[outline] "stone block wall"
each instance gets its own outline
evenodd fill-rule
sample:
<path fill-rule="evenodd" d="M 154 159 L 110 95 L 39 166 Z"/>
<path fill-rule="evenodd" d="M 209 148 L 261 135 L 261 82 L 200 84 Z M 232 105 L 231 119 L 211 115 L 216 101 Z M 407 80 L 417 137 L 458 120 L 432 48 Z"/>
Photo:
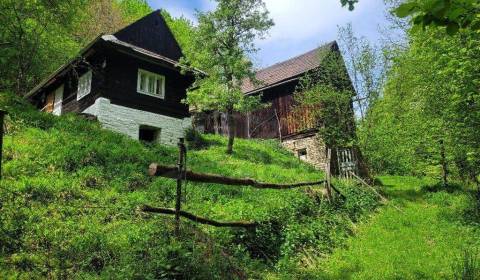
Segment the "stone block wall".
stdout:
<path fill-rule="evenodd" d="M 174 145 L 178 142 L 178 138 L 184 137 L 185 128 L 186 129 L 191 126 L 191 118 L 180 119 L 153 113 L 130 108 L 122 106 L 111 104 L 110 100 L 105 98 L 98 98 L 95 103 L 84 111 L 82 113 L 88 114 L 96 116 L 98 120 L 104 128 L 127 135 L 134 139 L 139 139 L 139 130 L 141 126 L 145 126 L 161 130 L 158 141 L 163 144 Z"/>
<path fill-rule="evenodd" d="M 282 146 L 287 149 L 291 151 L 298 157 L 302 160 L 313 165 L 317 169 L 324 170 L 326 166 L 326 150 L 325 145 L 321 138 L 318 135 L 314 134 L 282 141 Z"/>

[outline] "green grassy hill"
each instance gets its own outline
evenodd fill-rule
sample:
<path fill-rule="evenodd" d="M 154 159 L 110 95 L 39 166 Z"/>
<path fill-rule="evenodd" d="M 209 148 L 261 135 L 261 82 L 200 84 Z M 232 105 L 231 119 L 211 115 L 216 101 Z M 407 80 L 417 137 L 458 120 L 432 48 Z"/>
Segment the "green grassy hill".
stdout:
<path fill-rule="evenodd" d="M 112 132 L 102 130 L 98 124 L 70 115 L 56 117 L 38 112 L 22 101 L 7 94 L 0 94 L 0 108 L 8 110 L 7 133 L 4 139 L 4 175 L 0 192 L 0 278 L 5 279 L 227 279 L 256 279 L 279 275 L 293 275 L 314 256 L 322 256 L 329 253 L 351 235 L 354 223 L 378 205 L 373 195 L 359 188 L 345 184 L 338 186 L 349 199 L 331 204 L 321 201 L 314 190 L 261 190 L 187 182 L 184 209 L 198 215 L 221 220 L 254 220 L 260 222 L 260 226 L 254 230 L 218 228 L 183 221 L 180 238 L 173 237 L 173 218 L 143 213 L 138 208 L 145 204 L 162 207 L 173 207 L 175 195 L 175 180 L 148 177 L 146 171 L 150 163 L 176 164 L 177 148 L 158 145 L 146 145 Z M 322 173 L 301 162 L 273 141 L 255 141 L 237 140 L 233 156 L 224 155 L 226 139 L 214 136 L 203 136 L 210 147 L 188 152 L 188 168 L 197 171 L 239 177 L 250 177 L 261 181 L 283 183 L 316 180 L 323 178 Z"/>

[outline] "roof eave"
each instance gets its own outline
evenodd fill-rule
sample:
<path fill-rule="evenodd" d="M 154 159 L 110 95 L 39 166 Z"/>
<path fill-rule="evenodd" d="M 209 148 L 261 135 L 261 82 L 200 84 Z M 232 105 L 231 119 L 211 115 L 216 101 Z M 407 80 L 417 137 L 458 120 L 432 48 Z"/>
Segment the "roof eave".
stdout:
<path fill-rule="evenodd" d="M 46 86 L 47 86 L 59 75 L 73 65 L 73 63 L 83 55 L 89 51 L 97 42 L 101 40 L 103 34 L 102 34 L 97 37 L 90 43 L 81 50 L 75 57 L 71 59 L 66 63 L 61 66 L 55 71 L 53 73 L 43 80 L 36 86 L 23 97 L 27 99 L 32 97 L 38 92 Z"/>

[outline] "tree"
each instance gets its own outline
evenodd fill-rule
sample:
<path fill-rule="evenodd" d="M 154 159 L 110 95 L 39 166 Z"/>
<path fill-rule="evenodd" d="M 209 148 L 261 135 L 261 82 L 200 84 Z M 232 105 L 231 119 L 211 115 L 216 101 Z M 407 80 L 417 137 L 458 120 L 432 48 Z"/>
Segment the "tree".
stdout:
<path fill-rule="evenodd" d="M 480 96 L 478 90 L 480 85 L 479 74 L 480 40 L 478 32 L 468 29 L 462 30 L 451 36 L 446 36 L 442 27 L 433 27 L 425 30 L 415 28 L 409 32 L 410 45 L 408 49 L 398 53 L 388 74 L 383 96 L 373 107 L 365 120 L 371 127 L 368 149 L 364 151 L 377 171 L 382 172 L 438 176 L 442 173 L 477 182 L 480 168 L 480 139 L 477 134 L 480 127 Z M 360 134 L 364 132 L 360 128 Z"/>
<path fill-rule="evenodd" d="M 265 5 L 261 0 L 217 0 L 218 6 L 213 12 L 198 12 L 198 31 L 194 41 L 195 49 L 200 51 L 192 55 L 187 61 L 200 62 L 202 69 L 208 72 L 207 76 L 201 74 L 197 75 L 195 83 L 189 91 L 187 97 L 187 102 L 198 110 L 215 110 L 225 112 L 227 116 L 228 130 L 228 142 L 227 153 L 231 154 L 233 149 L 235 130 L 234 112 L 238 111 L 242 112 L 250 110 L 259 103 L 259 98 L 245 96 L 241 90 L 241 86 L 245 79 L 255 80 L 253 66 L 248 57 L 257 51 L 254 43 L 258 39 L 263 39 L 273 24 Z"/>
<path fill-rule="evenodd" d="M 480 4 L 478 0 L 409 0 L 399 6 L 394 10 L 397 16 L 401 18 L 412 17 L 412 21 L 415 27 L 439 26 L 446 27 L 446 32 L 450 35 L 455 34 L 459 29 L 470 28 L 474 30 L 480 29 Z M 349 10 L 353 10 L 358 0 L 340 0 L 342 6 L 349 5 Z"/>
<path fill-rule="evenodd" d="M 46 1 L 24 0 L 0 0 L 0 16 L 2 20 L 0 27 L 0 90 L 14 92 L 20 95 L 24 94 L 41 80 L 78 53 L 81 48 L 103 32 L 113 32 L 145 14 L 150 9 L 144 0 L 52 0 Z"/>
<path fill-rule="evenodd" d="M 450 35 L 454 35 L 460 28 L 471 28 L 475 30 L 480 29 L 480 4 L 478 0 L 411 0 L 399 6 L 395 11 L 396 15 L 402 18 L 411 16 L 413 24 L 418 27 L 435 26 L 442 26 L 446 27 L 446 32 Z"/>
<path fill-rule="evenodd" d="M 346 6 L 348 5 L 349 10 L 353 10 L 356 3 L 358 3 L 358 0 L 340 0 L 342 5 L 342 6 Z"/>
<path fill-rule="evenodd" d="M 68 35 L 73 27 L 72 23 L 80 8 L 84 4 L 84 0 L 60 0 L 44 1 L 22 0 L 1 0 L 0 5 L 0 15 L 2 22 L 0 29 L 0 42 L 10 43 L 0 48 L 0 90 L 10 90 L 19 94 L 23 94 L 49 72 L 53 71 L 59 64 L 78 50 L 80 46 Z"/>
<path fill-rule="evenodd" d="M 378 47 L 371 44 L 368 40 L 363 37 L 359 37 L 355 36 L 351 23 L 343 27 L 339 27 L 338 34 L 339 40 L 339 44 L 345 56 L 345 63 L 352 80 L 356 93 L 355 103 L 356 105 L 356 110 L 360 115 L 362 121 L 368 111 L 369 106 L 375 102 L 380 97 L 386 71 L 387 67 L 387 61 Z"/>

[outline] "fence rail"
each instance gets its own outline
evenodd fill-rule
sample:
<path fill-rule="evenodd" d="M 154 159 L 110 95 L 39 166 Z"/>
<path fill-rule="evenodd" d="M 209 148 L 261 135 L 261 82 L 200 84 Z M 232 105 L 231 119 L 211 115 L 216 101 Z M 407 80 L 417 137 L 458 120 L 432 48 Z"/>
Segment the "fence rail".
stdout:
<path fill-rule="evenodd" d="M 325 180 L 311 182 L 307 182 L 287 184 L 264 183 L 248 178 L 236 178 L 228 177 L 212 174 L 202 173 L 198 173 L 191 171 L 182 171 L 181 177 L 186 178 L 190 181 L 204 183 L 210 183 L 227 185 L 234 186 L 249 186 L 260 189 L 290 189 L 308 186 L 323 185 Z M 152 163 L 149 168 L 149 176 L 157 176 L 174 179 L 178 177 L 178 168 L 173 166 L 160 165 L 155 163 Z"/>
<path fill-rule="evenodd" d="M 175 179 L 177 180 L 176 199 L 175 209 L 165 208 L 159 208 L 145 205 L 141 208 L 144 212 L 169 215 L 175 215 L 175 232 L 177 236 L 179 235 L 180 221 L 180 216 L 195 222 L 218 227 L 238 227 L 249 228 L 256 227 L 259 223 L 248 221 L 241 221 L 221 222 L 202 217 L 197 216 L 191 213 L 181 210 L 182 181 L 185 180 L 201 183 L 210 183 L 234 186 L 251 187 L 261 189 L 269 189 L 284 190 L 302 187 L 324 185 L 328 190 L 333 189 L 341 198 L 346 198 L 341 192 L 331 184 L 330 178 L 327 175 L 327 180 L 286 184 L 282 184 L 259 182 L 250 178 L 237 178 L 229 177 L 213 174 L 194 172 L 186 169 L 186 155 L 187 151 L 184 143 L 184 139 L 180 138 L 178 145 L 179 149 L 179 154 L 177 166 L 172 166 L 162 165 L 155 163 L 150 164 L 148 171 L 150 176 L 154 176 Z M 329 192 L 329 199 L 331 199 L 331 195 Z"/>

